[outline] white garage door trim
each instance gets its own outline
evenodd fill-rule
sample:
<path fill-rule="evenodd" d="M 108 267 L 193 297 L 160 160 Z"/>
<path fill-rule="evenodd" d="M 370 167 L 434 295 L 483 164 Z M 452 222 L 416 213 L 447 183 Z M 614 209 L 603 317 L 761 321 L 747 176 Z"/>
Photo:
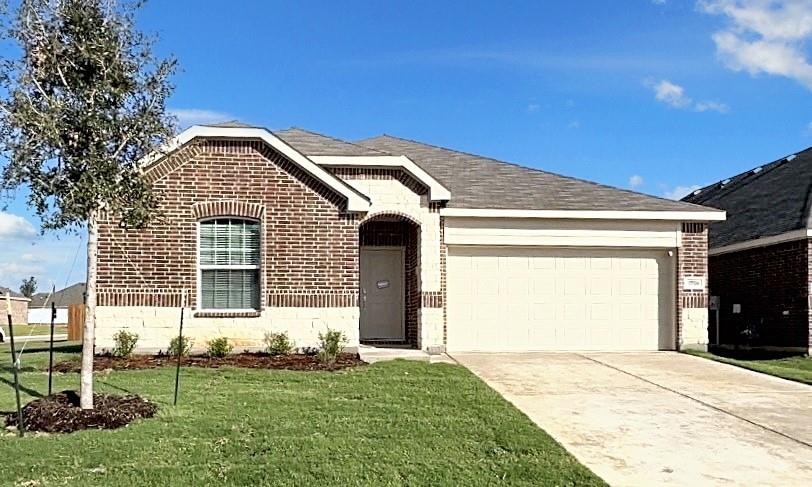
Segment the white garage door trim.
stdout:
<path fill-rule="evenodd" d="M 675 349 L 674 285 L 675 262 L 665 249 L 605 249 L 589 248 L 449 246 L 447 274 L 448 307 L 447 344 L 448 351 L 614 350 L 644 350 Z"/>

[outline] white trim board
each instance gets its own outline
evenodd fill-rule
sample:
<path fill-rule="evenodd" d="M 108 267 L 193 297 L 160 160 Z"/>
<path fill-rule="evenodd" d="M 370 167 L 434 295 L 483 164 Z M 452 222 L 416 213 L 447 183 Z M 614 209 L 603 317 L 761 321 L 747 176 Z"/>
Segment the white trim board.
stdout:
<path fill-rule="evenodd" d="M 553 219 L 638 220 L 683 221 L 722 221 L 726 219 L 726 212 L 710 210 L 706 211 L 633 211 L 611 210 L 529 210 L 507 209 L 479 209 L 457 208 L 444 208 L 440 210 L 441 216 L 458 217 L 505 218 L 548 218 Z"/>
<path fill-rule="evenodd" d="M 399 167 L 429 188 L 429 194 L 431 201 L 448 201 L 451 197 L 450 191 L 434 178 L 406 156 L 312 156 L 309 158 L 319 165 L 353 167 L 380 167 L 384 168 Z"/>
<path fill-rule="evenodd" d="M 265 128 L 255 128 L 216 127 L 195 125 L 184 131 L 172 140 L 159 151 L 144 158 L 140 163 L 144 166 L 151 164 L 183 146 L 197 137 L 236 139 L 252 139 L 261 140 L 275 149 L 315 178 L 347 199 L 347 211 L 354 212 L 367 212 L 370 207 L 370 202 L 366 197 L 271 133 Z"/>
<path fill-rule="evenodd" d="M 710 256 L 728 253 L 755 248 L 769 246 L 787 242 L 812 238 L 812 230 L 808 229 L 800 229 L 776 235 L 739 242 L 719 247 L 709 249 L 708 253 Z"/>

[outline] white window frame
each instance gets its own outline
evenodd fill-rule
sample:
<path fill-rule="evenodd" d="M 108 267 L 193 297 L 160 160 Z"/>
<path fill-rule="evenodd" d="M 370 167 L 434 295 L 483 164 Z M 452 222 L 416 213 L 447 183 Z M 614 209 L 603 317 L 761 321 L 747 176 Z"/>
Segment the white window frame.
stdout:
<path fill-rule="evenodd" d="M 231 215 L 222 215 L 202 218 L 196 222 L 196 277 L 197 281 L 196 292 L 197 299 L 195 308 L 196 312 L 227 314 L 257 313 L 261 312 L 263 303 L 262 292 L 263 283 L 262 276 L 262 267 L 263 255 L 262 244 L 264 240 L 263 235 L 263 225 L 261 221 L 257 219 Z M 259 264 L 255 265 L 201 265 L 201 224 L 205 222 L 220 219 L 242 220 L 257 223 L 260 227 Z M 203 270 L 219 270 L 217 269 L 240 270 L 257 270 L 259 274 L 257 282 L 259 297 L 259 308 L 204 308 L 202 304 L 202 274 Z"/>

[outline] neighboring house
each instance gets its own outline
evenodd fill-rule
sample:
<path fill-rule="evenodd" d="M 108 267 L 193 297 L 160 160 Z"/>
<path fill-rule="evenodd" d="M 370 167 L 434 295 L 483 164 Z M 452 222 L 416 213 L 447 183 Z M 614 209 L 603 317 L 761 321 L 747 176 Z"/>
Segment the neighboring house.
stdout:
<path fill-rule="evenodd" d="M 28 319 L 29 323 L 36 324 L 50 324 L 51 320 L 51 304 L 56 306 L 56 315 L 55 324 L 68 324 L 68 310 L 69 306 L 84 303 L 85 296 L 85 283 L 77 283 L 53 293 L 38 293 L 33 295 L 29 304 Z"/>
<path fill-rule="evenodd" d="M 812 344 L 812 326 L 810 302 L 812 235 L 812 191 L 812 148 L 766 164 L 698 190 L 686 197 L 685 201 L 727 210 L 727 220 L 710 224 L 710 294 L 718 297 L 718 340 L 715 319 L 711 325 L 710 340 L 722 346 L 755 347 L 808 353 Z"/>
<path fill-rule="evenodd" d="M 6 295 L 10 292 L 11 298 L 12 318 L 13 324 L 28 324 L 27 320 L 28 308 L 30 299 L 17 292 L 12 291 L 8 288 L 0 287 L 0 307 L 2 307 L 2 325 L 6 326 L 7 322 L 6 301 L 5 303 Z"/>
<path fill-rule="evenodd" d="M 352 348 L 362 344 L 402 344 L 432 352 L 468 350 L 652 350 L 707 346 L 706 222 L 724 219 L 724 212 L 695 205 L 652 197 L 400 138 L 382 136 L 351 143 L 296 128 L 274 132 L 237 123 L 190 127 L 164 153 L 145 162 L 145 172 L 162 198 L 159 219 L 146 230 L 126 230 L 104 214 L 99 220 L 97 346 L 110 349 L 114 332 L 125 327 L 139 334 L 141 350 L 165 349 L 177 332 L 182 302 L 188 309 L 183 329 L 200 348 L 212 337 L 227 336 L 239 349 L 260 346 L 265 332 L 287 332 L 298 346 L 316 346 L 318 334 L 329 327 L 345 333 Z"/>

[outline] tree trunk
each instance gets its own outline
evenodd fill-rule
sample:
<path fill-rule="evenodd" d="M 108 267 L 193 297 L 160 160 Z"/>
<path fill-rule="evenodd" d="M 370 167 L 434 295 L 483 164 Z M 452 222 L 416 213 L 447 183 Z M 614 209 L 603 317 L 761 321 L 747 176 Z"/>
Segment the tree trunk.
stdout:
<path fill-rule="evenodd" d="M 82 409 L 94 409 L 93 394 L 93 372 L 96 299 L 97 270 L 98 234 L 97 222 L 93 216 L 88 221 L 87 262 L 86 309 L 83 336 L 80 398 L 80 405 Z"/>

